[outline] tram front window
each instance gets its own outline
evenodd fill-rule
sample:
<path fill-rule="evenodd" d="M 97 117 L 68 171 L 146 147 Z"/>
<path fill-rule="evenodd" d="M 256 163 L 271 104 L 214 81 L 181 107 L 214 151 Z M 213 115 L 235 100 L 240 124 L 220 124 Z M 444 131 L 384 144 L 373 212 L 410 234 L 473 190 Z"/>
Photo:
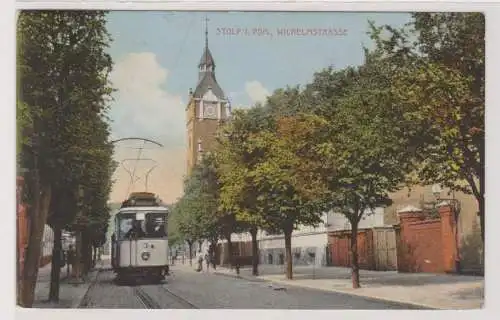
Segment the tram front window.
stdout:
<path fill-rule="evenodd" d="M 118 240 L 126 240 L 134 235 L 137 237 L 143 237 L 145 232 L 144 226 L 144 222 L 136 219 L 135 213 L 133 214 L 128 214 L 121 217 L 118 222 L 119 224 Z"/>
<path fill-rule="evenodd" d="M 146 214 L 146 218 L 145 229 L 147 238 L 161 238 L 166 237 L 166 220 L 165 213 L 160 213 L 152 212 Z"/>
<path fill-rule="evenodd" d="M 117 238 L 120 240 L 126 240 L 132 237 L 139 238 L 161 238 L 166 237 L 166 214 L 159 212 L 150 212 L 145 214 L 141 220 L 138 220 L 135 213 L 126 214 L 119 218 L 119 230 Z"/>

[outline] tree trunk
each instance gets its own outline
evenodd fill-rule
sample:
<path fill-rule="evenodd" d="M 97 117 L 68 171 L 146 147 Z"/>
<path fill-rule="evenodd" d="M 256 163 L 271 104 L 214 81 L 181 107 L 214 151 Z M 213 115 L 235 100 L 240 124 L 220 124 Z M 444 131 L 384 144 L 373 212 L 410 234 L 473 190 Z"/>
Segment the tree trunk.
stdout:
<path fill-rule="evenodd" d="M 192 250 L 193 242 L 191 241 L 186 241 L 188 242 L 189 252 L 189 258 L 190 266 L 192 266 Z"/>
<path fill-rule="evenodd" d="M 357 243 L 358 229 L 358 223 L 353 223 L 351 220 L 351 238 L 350 245 L 351 257 L 352 279 L 352 284 L 354 289 L 360 288 L 359 268 L 358 253 Z"/>
<path fill-rule="evenodd" d="M 31 308 L 34 301 L 34 291 L 35 289 L 40 261 L 41 249 L 41 245 L 46 221 L 50 204 L 51 196 L 51 185 L 41 185 L 37 173 L 35 173 L 34 193 L 33 210 L 30 219 L 29 236 L 25 259 L 25 264 L 21 281 L 21 306 L 27 308 Z"/>
<path fill-rule="evenodd" d="M 252 239 L 252 275 L 254 276 L 258 276 L 258 271 L 259 253 L 258 249 L 257 232 L 257 228 L 252 228 L 251 227 L 250 232 Z"/>
<path fill-rule="evenodd" d="M 85 257 L 84 261 L 85 265 L 85 274 L 88 274 L 92 267 L 92 245 L 90 237 L 91 236 L 89 230 L 86 231 L 85 248 Z"/>
<path fill-rule="evenodd" d="M 54 233 L 53 245 L 51 267 L 51 274 L 49 296 L 49 301 L 58 302 L 59 300 L 60 278 L 61 265 L 62 245 L 61 240 L 62 232 L 61 227 L 56 224 L 53 229 Z"/>
<path fill-rule="evenodd" d="M 198 247 L 198 252 L 201 253 L 202 251 L 202 247 L 203 241 L 202 240 L 198 240 L 199 248 Z"/>
<path fill-rule="evenodd" d="M 226 238 L 228 246 L 228 251 L 229 259 L 230 269 L 232 270 L 234 266 L 234 262 L 233 251 L 231 237 L 231 233 L 228 234 L 230 235 L 226 235 Z"/>
<path fill-rule="evenodd" d="M 485 233 L 485 214 L 484 216 L 485 210 L 485 201 L 484 196 L 481 196 L 478 202 L 479 202 L 479 216 L 480 220 L 481 236 L 483 247 L 484 249 Z"/>
<path fill-rule="evenodd" d="M 81 269 L 81 273 L 83 279 L 88 270 L 88 245 L 87 230 L 83 230 L 81 233 Z"/>
<path fill-rule="evenodd" d="M 293 261 L 291 245 L 291 240 L 292 230 L 291 228 L 287 228 L 284 230 L 285 244 L 286 265 L 286 278 L 291 280 L 293 277 L 292 263 Z"/>
<path fill-rule="evenodd" d="M 211 249 L 210 258 L 212 266 L 212 267 L 214 270 L 216 269 L 217 261 L 216 262 L 217 254 L 217 239 L 216 239 L 211 242 Z"/>
<path fill-rule="evenodd" d="M 99 250 L 98 247 L 94 246 L 92 246 L 93 255 L 92 262 L 92 267 L 95 268 L 97 262 L 98 250 Z"/>
<path fill-rule="evenodd" d="M 81 281 L 82 269 L 81 271 L 82 263 L 81 265 L 82 257 L 82 234 L 80 230 L 75 231 L 75 257 L 74 261 L 75 261 L 74 265 L 75 271 L 75 278 L 76 282 L 77 282 Z"/>

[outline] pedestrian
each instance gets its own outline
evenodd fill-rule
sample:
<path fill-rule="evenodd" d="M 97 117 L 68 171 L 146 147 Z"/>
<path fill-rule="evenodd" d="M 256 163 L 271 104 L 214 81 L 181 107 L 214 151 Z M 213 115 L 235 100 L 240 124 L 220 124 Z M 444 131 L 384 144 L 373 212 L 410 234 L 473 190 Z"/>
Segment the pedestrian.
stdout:
<path fill-rule="evenodd" d="M 199 251 L 197 259 L 198 261 L 198 266 L 197 271 L 200 272 L 202 271 L 203 267 L 203 255 L 200 250 L 200 253 Z"/>
<path fill-rule="evenodd" d="M 213 269 L 216 270 L 216 260 L 215 251 L 211 256 L 211 260 Z"/>
<path fill-rule="evenodd" d="M 209 252 L 205 253 L 205 258 L 204 256 L 206 264 L 207 272 L 209 271 L 210 261 L 210 257 L 208 253 Z"/>
<path fill-rule="evenodd" d="M 71 272 L 73 273 L 75 269 L 74 270 L 75 260 L 75 253 L 73 247 L 74 246 L 70 244 L 68 248 L 67 257 L 67 269 L 68 279 L 70 276 L 70 265 L 71 267 Z"/>

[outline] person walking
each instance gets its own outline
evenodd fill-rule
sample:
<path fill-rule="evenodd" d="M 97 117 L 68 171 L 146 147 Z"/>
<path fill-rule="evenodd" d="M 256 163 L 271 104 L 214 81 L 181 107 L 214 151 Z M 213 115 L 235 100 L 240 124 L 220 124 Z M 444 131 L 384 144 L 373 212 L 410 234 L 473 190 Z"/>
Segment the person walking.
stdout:
<path fill-rule="evenodd" d="M 210 256 L 208 252 L 206 252 L 204 257 L 206 265 L 207 272 L 209 272 L 210 262 Z"/>
<path fill-rule="evenodd" d="M 203 270 L 203 255 L 201 251 L 198 254 L 197 258 L 198 262 L 198 266 L 197 271 L 200 272 Z"/>

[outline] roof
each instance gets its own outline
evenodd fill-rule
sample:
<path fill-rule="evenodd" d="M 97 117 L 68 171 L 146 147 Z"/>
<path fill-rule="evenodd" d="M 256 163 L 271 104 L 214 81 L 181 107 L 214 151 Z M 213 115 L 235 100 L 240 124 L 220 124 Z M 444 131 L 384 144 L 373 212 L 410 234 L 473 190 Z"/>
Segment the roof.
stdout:
<path fill-rule="evenodd" d="M 169 211 L 169 208 L 165 206 L 155 206 L 141 207 L 137 206 L 139 207 L 128 207 L 122 208 L 115 214 L 127 213 L 141 211 L 147 211 L 151 212 L 158 211 Z"/>
<path fill-rule="evenodd" d="M 225 98 L 225 95 L 223 91 L 217 82 L 215 75 L 213 72 L 206 72 L 203 77 L 199 82 L 193 94 L 193 97 L 198 98 L 202 98 L 204 94 L 208 91 L 209 88 L 211 88 L 212 92 L 221 100 Z"/>
<path fill-rule="evenodd" d="M 200 67 L 204 65 L 211 66 L 215 67 L 215 62 L 211 53 L 210 49 L 206 46 L 202 55 L 198 66 Z"/>

